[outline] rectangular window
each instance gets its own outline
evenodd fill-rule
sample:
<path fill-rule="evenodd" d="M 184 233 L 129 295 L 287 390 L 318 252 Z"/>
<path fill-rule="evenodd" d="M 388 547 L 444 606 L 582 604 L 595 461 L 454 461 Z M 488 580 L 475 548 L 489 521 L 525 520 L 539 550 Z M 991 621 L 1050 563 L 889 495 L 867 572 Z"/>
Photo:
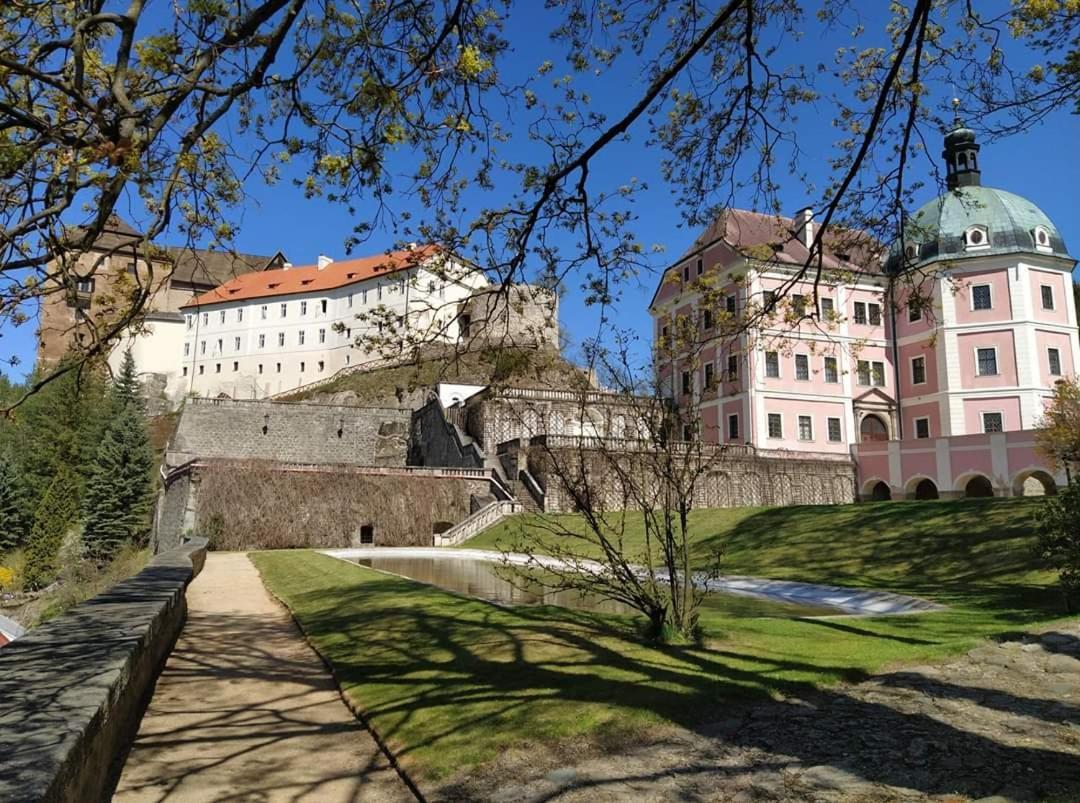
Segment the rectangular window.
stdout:
<path fill-rule="evenodd" d="M 190 355 L 190 345 L 192 345 L 188 342 L 185 342 L 184 347 L 184 356 L 186 357 Z"/>
<path fill-rule="evenodd" d="M 908 320 L 912 323 L 920 321 L 922 318 L 922 314 L 921 307 L 914 301 L 908 305 Z"/>
<path fill-rule="evenodd" d="M 84 279 L 78 279 L 76 284 L 78 293 L 92 293 L 94 288 L 94 278 L 86 278 Z M 189 324 L 189 329 L 191 324 L 190 325 L 191 316 L 188 316 Z"/>
<path fill-rule="evenodd" d="M 258 334 L 258 346 L 260 349 L 265 347 L 265 334 Z"/>
<path fill-rule="evenodd" d="M 868 314 L 868 318 L 870 326 L 880 326 L 882 322 L 881 315 L 881 307 L 877 304 L 867 304 Z"/>
<path fill-rule="evenodd" d="M 801 318 L 805 315 L 806 309 L 806 298 L 804 295 L 794 294 L 792 298 L 792 307 L 796 316 Z"/>
<path fill-rule="evenodd" d="M 282 366 L 280 362 L 277 363 L 276 364 L 276 373 L 281 373 Z"/>
<path fill-rule="evenodd" d="M 353 305 L 353 295 L 351 292 L 347 297 L 347 307 L 352 309 Z"/>
<path fill-rule="evenodd" d="M 835 443 L 842 441 L 842 436 L 841 419 L 837 417 L 831 417 L 827 419 L 828 433 L 828 440 Z"/>
<path fill-rule="evenodd" d="M 765 373 L 767 378 L 779 378 L 780 374 L 778 352 L 766 352 L 765 357 Z"/>
<path fill-rule="evenodd" d="M 182 375 L 186 377 L 188 374 L 188 367 L 184 366 L 182 370 Z"/>
<path fill-rule="evenodd" d="M 298 333 L 298 345 L 304 345 L 305 341 L 305 331 L 301 329 Z"/>
<path fill-rule="evenodd" d="M 327 305 L 328 303 L 326 299 L 322 299 L 320 302 L 320 309 L 322 314 L 325 314 L 327 311 Z"/>
<path fill-rule="evenodd" d="M 317 364 L 317 368 L 320 373 L 324 370 L 324 361 L 320 360 Z"/>
<path fill-rule="evenodd" d="M 260 311 L 261 315 L 261 319 L 265 320 L 268 316 L 268 305 L 262 305 Z"/>
<path fill-rule="evenodd" d="M 726 306 L 726 311 L 730 314 L 735 315 L 737 311 L 737 299 L 735 295 L 728 295 L 725 300 Z"/>
<path fill-rule="evenodd" d="M 776 292 L 769 290 L 763 291 L 763 309 L 766 311 L 770 311 L 775 307 L 776 301 Z"/>
<path fill-rule="evenodd" d="M 202 321 L 203 325 L 206 326 L 208 325 L 209 317 L 208 313 L 204 312 L 202 315 L 203 320 Z"/>
<path fill-rule="evenodd" d="M 996 348 L 980 348 L 976 350 L 977 364 L 977 374 L 980 376 L 988 376 L 997 375 Z"/>
<path fill-rule="evenodd" d="M 768 413 L 768 436 L 771 438 L 782 438 L 782 418 L 780 413 Z"/>
<path fill-rule="evenodd" d="M 925 357 L 921 356 L 912 359 L 911 364 L 912 383 L 915 385 L 925 384 L 926 380 L 925 361 Z"/>
<path fill-rule="evenodd" d="M 683 267 L 682 276 L 684 283 L 690 281 L 690 269 L 689 265 Z"/>
<path fill-rule="evenodd" d="M 1048 348 L 1048 353 L 1049 373 L 1054 376 L 1060 376 L 1062 373 L 1060 351 L 1056 348 Z"/>
<path fill-rule="evenodd" d="M 1002 413 L 998 412 L 982 412 L 983 429 L 984 433 L 1003 432 L 1003 426 Z"/>
<path fill-rule="evenodd" d="M 664 343 L 666 344 L 668 340 L 669 334 L 669 327 L 666 325 L 661 328 L 661 336 Z"/>
<path fill-rule="evenodd" d="M 796 380 L 805 381 L 809 380 L 809 359 L 808 355 L 802 354 L 797 354 L 795 357 L 795 368 Z"/>
<path fill-rule="evenodd" d="M 812 420 L 811 416 L 801 415 L 798 418 L 799 441 L 813 441 L 813 436 Z"/>
<path fill-rule="evenodd" d="M 326 329 L 319 329 L 318 340 L 319 343 L 325 343 L 326 337 Z"/>
<path fill-rule="evenodd" d="M 219 338 L 216 342 L 216 353 L 219 355 L 223 353 L 223 340 Z"/>
<path fill-rule="evenodd" d="M 839 381 L 838 374 L 838 367 L 837 358 L 833 357 L 824 357 L 824 367 L 825 381 L 829 383 L 836 383 Z"/>
<path fill-rule="evenodd" d="M 237 317 L 236 315 L 237 322 L 242 322 L 243 320 L 243 308 L 239 308 L 235 311 L 237 312 Z"/>
<path fill-rule="evenodd" d="M 257 369 L 258 374 L 263 374 L 263 364 L 258 364 Z"/>
<path fill-rule="evenodd" d="M 712 390 L 714 386 L 714 366 L 711 362 L 704 365 L 704 386 L 706 390 Z"/>
<path fill-rule="evenodd" d="M 382 300 L 383 294 L 383 287 L 381 283 L 377 285 L 376 290 L 377 300 Z"/>
<path fill-rule="evenodd" d="M 739 437 L 739 418 L 738 414 L 732 414 L 728 416 L 728 436 L 729 440 L 737 440 Z"/>
<path fill-rule="evenodd" d="M 287 304 L 283 302 L 280 306 L 280 317 L 284 319 L 287 315 Z"/>
<path fill-rule="evenodd" d="M 233 365 L 233 372 L 237 372 L 239 369 L 239 365 L 238 361 L 234 361 L 232 365 Z"/>
<path fill-rule="evenodd" d="M 221 309 L 220 314 L 220 323 L 224 324 L 226 321 L 226 311 Z"/>
<path fill-rule="evenodd" d="M 914 422 L 915 426 L 915 435 L 916 439 L 928 439 L 930 436 L 930 425 L 929 418 L 925 417 L 920 418 L 916 418 Z"/>
<path fill-rule="evenodd" d="M 185 315 L 186 325 L 189 330 L 193 328 L 193 316 L 189 314 Z"/>
<path fill-rule="evenodd" d="M 1054 310 L 1055 307 L 1053 287 L 1049 285 L 1041 285 L 1041 297 L 1043 309 L 1050 310 Z"/>
<path fill-rule="evenodd" d="M 285 344 L 285 333 L 281 331 L 278 335 L 278 341 L 279 347 L 283 347 Z"/>
<path fill-rule="evenodd" d="M 128 262 L 127 265 L 127 273 L 133 277 L 137 276 L 137 266 L 135 262 Z"/>
<path fill-rule="evenodd" d="M 988 310 L 992 309 L 992 301 L 991 286 L 986 284 L 972 286 L 972 310 Z"/>
<path fill-rule="evenodd" d="M 206 341 L 204 340 L 200 342 L 200 354 L 205 355 L 206 351 Z"/>
<path fill-rule="evenodd" d="M 299 364 L 299 370 L 302 374 L 305 370 L 305 363 L 306 362 L 302 361 Z"/>
<path fill-rule="evenodd" d="M 866 304 L 863 302 L 854 302 L 854 322 L 857 324 L 861 324 L 865 325 L 867 323 L 866 308 Z"/>
<path fill-rule="evenodd" d="M 727 367 L 727 381 L 732 382 L 737 382 L 739 378 L 739 355 L 733 354 L 728 357 Z"/>
<path fill-rule="evenodd" d="M 871 385 L 871 371 L 869 361 L 863 360 L 857 360 L 857 381 L 859 385 L 866 386 Z"/>
<path fill-rule="evenodd" d="M 221 365 L 222 364 L 219 363 L 215 364 L 215 373 L 221 373 Z"/>
<path fill-rule="evenodd" d="M 830 297 L 824 297 L 820 299 L 821 312 L 821 316 L 823 319 L 827 319 L 831 318 L 834 312 L 834 300 Z"/>
<path fill-rule="evenodd" d="M 697 275 L 702 275 L 703 271 L 703 258 L 698 258 L 696 262 L 696 269 Z"/>
<path fill-rule="evenodd" d="M 368 298 L 367 300 L 368 290 L 364 288 L 361 292 L 361 302 L 366 305 Z"/>
<path fill-rule="evenodd" d="M 235 337 L 234 340 L 234 350 L 239 351 L 241 347 L 241 338 L 239 337 Z"/>
<path fill-rule="evenodd" d="M 689 395 L 691 392 L 691 375 L 689 371 L 683 371 L 681 377 L 681 389 L 682 395 Z"/>
<path fill-rule="evenodd" d="M 306 316 L 307 312 L 307 301 L 300 301 L 300 316 Z"/>
<path fill-rule="evenodd" d="M 205 365 L 199 365 L 199 373 L 200 375 L 204 375 L 205 371 Z"/>
<path fill-rule="evenodd" d="M 885 386 L 885 370 L 884 363 L 876 361 L 872 363 L 872 373 L 873 385 L 878 386 Z"/>
<path fill-rule="evenodd" d="M 714 324 L 712 310 L 708 309 L 702 311 L 702 327 L 707 330 L 712 329 Z"/>

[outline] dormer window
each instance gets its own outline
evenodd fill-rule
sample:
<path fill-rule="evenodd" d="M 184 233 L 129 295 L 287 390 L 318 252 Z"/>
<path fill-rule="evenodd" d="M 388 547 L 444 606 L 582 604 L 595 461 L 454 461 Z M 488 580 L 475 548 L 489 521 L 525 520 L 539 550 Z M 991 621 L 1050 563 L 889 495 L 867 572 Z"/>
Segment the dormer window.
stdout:
<path fill-rule="evenodd" d="M 964 233 L 963 237 L 965 249 L 969 251 L 990 248 L 990 243 L 988 230 L 986 226 L 976 225 L 968 228 Z"/>
<path fill-rule="evenodd" d="M 1032 231 L 1032 236 L 1036 249 L 1041 252 L 1050 253 L 1052 249 L 1049 230 L 1042 226 L 1036 226 Z"/>
<path fill-rule="evenodd" d="M 904 253 L 908 261 L 913 261 L 917 259 L 919 255 L 920 248 L 918 244 L 910 243 L 905 246 Z"/>

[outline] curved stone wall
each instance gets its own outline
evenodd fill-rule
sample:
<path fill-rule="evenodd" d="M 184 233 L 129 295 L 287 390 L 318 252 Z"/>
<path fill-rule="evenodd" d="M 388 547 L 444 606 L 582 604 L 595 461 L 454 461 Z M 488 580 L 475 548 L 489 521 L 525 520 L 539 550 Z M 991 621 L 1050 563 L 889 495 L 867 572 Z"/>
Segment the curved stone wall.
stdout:
<path fill-rule="evenodd" d="M 206 541 L 199 538 L 155 557 L 141 572 L 0 649 L 0 801 L 91 801 L 109 798 L 160 671 L 182 628 L 186 612 L 185 589 L 204 564 Z"/>

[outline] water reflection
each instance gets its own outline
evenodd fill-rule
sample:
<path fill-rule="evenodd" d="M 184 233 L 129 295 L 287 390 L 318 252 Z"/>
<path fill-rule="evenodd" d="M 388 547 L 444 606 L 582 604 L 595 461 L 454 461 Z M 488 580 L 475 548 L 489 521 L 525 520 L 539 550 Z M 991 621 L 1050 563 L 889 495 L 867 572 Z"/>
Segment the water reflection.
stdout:
<path fill-rule="evenodd" d="M 586 611 L 629 614 L 636 612 L 624 604 L 573 591 L 546 591 L 536 583 L 525 589 L 521 580 L 512 583 L 505 579 L 510 570 L 492 562 L 451 556 L 439 557 L 380 557 L 353 559 L 360 565 L 406 577 L 452 591 L 503 604 L 520 605 L 554 605 Z M 838 613 L 832 608 L 780 602 L 726 593 L 710 593 L 706 598 L 703 611 L 736 617 L 777 616 L 781 617 L 816 616 Z"/>

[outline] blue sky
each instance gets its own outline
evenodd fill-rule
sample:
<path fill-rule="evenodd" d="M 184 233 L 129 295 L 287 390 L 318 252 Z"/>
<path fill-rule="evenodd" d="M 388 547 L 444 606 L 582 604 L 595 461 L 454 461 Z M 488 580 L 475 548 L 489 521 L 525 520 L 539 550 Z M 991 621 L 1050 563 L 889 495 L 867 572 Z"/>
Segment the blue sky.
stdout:
<path fill-rule="evenodd" d="M 983 184 L 1008 190 L 1031 199 L 1056 223 L 1072 253 L 1080 255 L 1080 198 L 1074 188 L 1080 185 L 1080 160 L 1073 158 L 1080 128 L 1080 117 L 1063 111 L 1024 133 L 996 143 L 984 143 L 981 155 Z M 250 200 L 239 213 L 238 250 L 269 254 L 281 249 L 295 264 L 311 264 L 321 252 L 339 259 L 346 257 L 343 243 L 356 221 L 342 208 L 318 199 L 308 200 L 286 181 L 269 188 L 253 181 L 247 188 Z M 635 230 L 641 243 L 664 245 L 665 252 L 651 256 L 653 269 L 661 269 L 677 257 L 697 234 L 683 227 L 672 194 L 659 175 L 659 153 L 645 146 L 645 129 L 633 130 L 631 141 L 616 143 L 593 167 L 592 174 L 598 186 L 616 186 L 633 178 L 647 182 L 650 188 L 637 197 Z M 538 32 L 547 28 L 540 3 L 530 4 L 510 22 L 506 35 L 515 48 L 507 60 L 507 69 L 527 76 L 552 52 Z M 825 103 L 802 111 L 798 146 L 807 154 L 821 155 L 802 165 L 816 184 L 823 185 L 828 174 L 827 155 L 837 133 L 833 124 L 834 108 Z M 646 272 L 624 287 L 617 311 L 617 324 L 647 338 L 649 330 L 648 304 L 657 280 L 656 272 Z M 590 82 L 598 106 L 614 114 L 633 103 L 643 89 L 643 79 L 628 66 Z M 830 61 L 835 48 L 846 43 L 842 32 L 821 30 L 811 18 L 800 43 L 784 42 L 791 59 L 799 58 L 809 65 Z M 596 311 L 583 306 L 578 288 L 569 286 L 561 308 L 562 325 L 575 343 L 595 335 L 597 324 Z M 0 331 L 5 353 L 17 352 L 23 364 L 13 372 L 17 376 L 31 369 L 34 359 L 34 334 L 30 323 L 16 330 Z M 788 180 L 781 193 L 785 211 L 789 214 L 813 202 L 805 187 Z M 355 254 L 379 253 L 396 239 L 391 231 L 376 231 L 370 240 L 356 249 Z M 527 142 L 510 144 L 508 154 L 519 157 L 529 153 Z M 499 199 L 474 193 L 465 202 L 492 205 Z M 879 30 L 884 21 L 870 15 L 862 21 L 869 31 Z M 496 186 L 495 196 L 512 191 L 512 187 Z M 929 200 L 935 192 L 927 188 L 921 201 Z M 401 153 L 403 166 L 411 154 Z M 403 208 L 417 209 L 402 199 Z M 948 100 L 945 88 L 939 102 Z M 967 121 L 978 129 L 979 120 Z"/>

